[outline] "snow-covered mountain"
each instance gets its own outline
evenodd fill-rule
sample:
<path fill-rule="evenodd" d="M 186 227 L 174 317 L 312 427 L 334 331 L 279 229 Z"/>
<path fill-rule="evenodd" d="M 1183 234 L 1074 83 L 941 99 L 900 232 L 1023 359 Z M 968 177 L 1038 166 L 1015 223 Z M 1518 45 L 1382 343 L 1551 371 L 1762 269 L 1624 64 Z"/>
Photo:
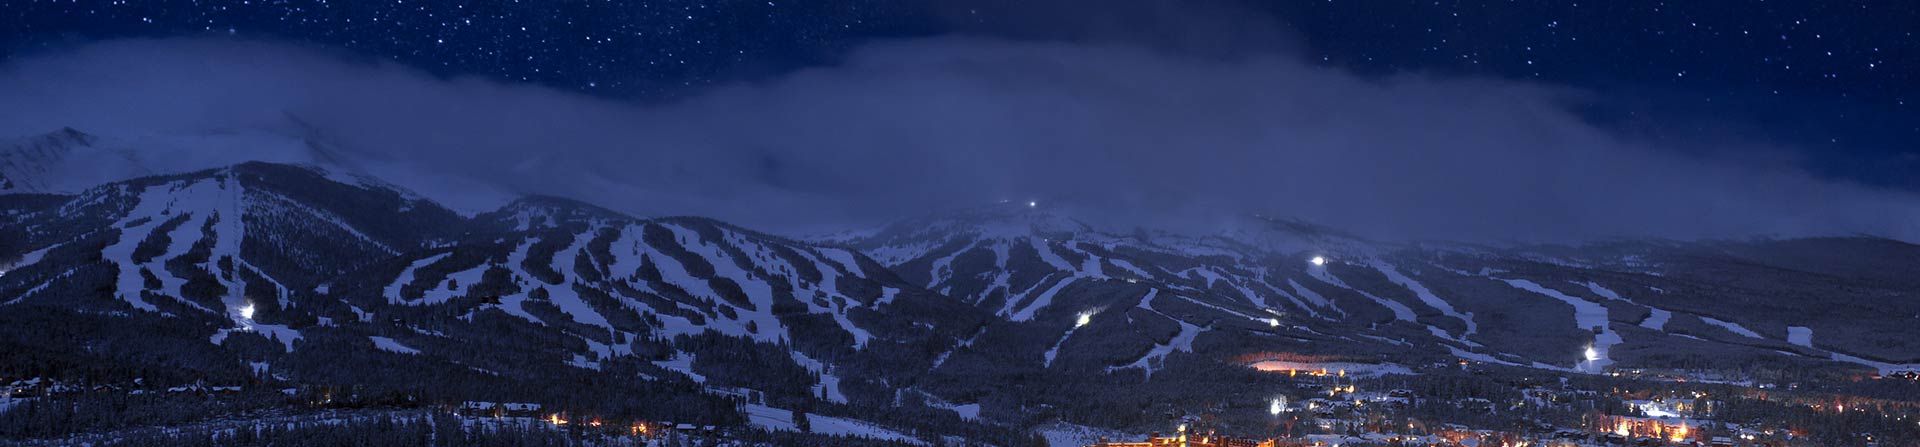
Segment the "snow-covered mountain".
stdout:
<path fill-rule="evenodd" d="M 1297 221 L 1246 215 L 1208 230 L 1101 232 L 1062 213 L 1022 202 L 906 221 L 864 237 L 841 240 L 894 268 L 902 277 L 1018 324 L 1045 327 L 1038 338 L 1050 341 L 1040 365 L 1081 355 L 1100 369 L 1153 371 L 1170 352 L 1200 352 L 1211 358 L 1243 358 L 1264 351 L 1345 355 L 1371 361 L 1474 361 L 1553 370 L 1597 372 L 1622 360 L 1639 366 L 1710 347 L 1730 357 L 1834 361 L 1881 369 L 1906 367 L 1920 360 L 1920 345 L 1903 338 L 1895 328 L 1920 318 L 1913 281 L 1895 278 L 1920 277 L 1920 246 L 1870 238 L 1685 243 L 1637 242 L 1571 247 L 1486 247 L 1462 244 L 1409 244 L 1370 241 Z M 1077 352 L 1073 336 L 1105 326 L 1107 331 L 1146 334 L 1138 340 L 1109 335 L 1093 352 Z M 1304 346 L 1257 342 L 1261 336 L 1315 341 Z M 1824 250 L 1817 262 L 1796 257 Z M 1791 334 L 1823 334 L 1814 342 Z M 1891 310 L 1894 319 L 1867 309 Z M 1851 286 L 1821 293 L 1838 282 Z M 1844 258 L 1849 267 L 1829 267 Z"/>
<path fill-rule="evenodd" d="M 845 404 L 885 409 L 900 385 L 933 367 L 936 353 L 952 349 L 991 317 L 905 281 L 858 252 L 789 240 L 702 218 L 641 219 L 564 198 L 528 197 L 493 212 L 469 218 L 377 181 L 311 166 L 249 163 L 209 170 L 108 183 L 74 195 L 0 194 L 0 307 L 9 318 L 5 337 L 61 357 L 79 354 L 136 374 L 261 375 L 296 383 L 364 383 L 390 374 L 466 387 L 495 383 L 505 390 L 551 380 L 621 380 L 625 391 L 691 400 L 725 418 L 737 397 L 777 408 Z M 39 335 L 79 329 L 84 336 L 46 339 Z M 125 346 L 96 352 L 68 344 Z M 177 352 L 169 358 L 148 357 L 147 352 Z"/>
<path fill-rule="evenodd" d="M 1920 246 L 1873 238 L 1677 242 L 1632 241 L 1574 246 L 1499 247 L 1373 241 L 1298 221 L 1244 215 L 1203 230 L 1104 230 L 1051 207 L 1011 203 L 909 220 L 876 230 L 815 241 L 792 240 L 700 217 L 640 218 L 561 197 L 526 197 L 491 212 L 467 215 L 364 174 L 333 167 L 252 162 L 184 173 L 125 179 L 68 192 L 0 193 L 0 344 L 38 374 L 75 373 L 153 380 L 259 381 L 391 392 L 432 399 L 561 402 L 633 413 L 733 424 L 799 409 L 914 436 L 1018 439 L 1017 421 L 1052 418 L 1120 426 L 1148 422 L 1145 409 L 1259 392 L 1260 366 L 1338 364 L 1380 372 L 1430 372 L 1464 363 L 1557 374 L 1596 373 L 1612 367 L 1659 368 L 1794 364 L 1889 370 L 1920 364 L 1920 342 L 1907 339 L 1920 315 Z M 35 154 L 82 153 L 95 143 L 82 133 L 64 131 L 35 144 Z M 646 398 L 605 400 L 607 392 Z"/>
<path fill-rule="evenodd" d="M 331 167 L 338 171 L 352 171 L 337 163 L 344 160 L 317 140 L 260 131 L 227 131 L 172 135 L 102 136 L 71 128 L 64 128 L 46 134 L 24 137 L 0 143 L 0 184 L 0 193 L 51 193 L 72 194 L 105 183 L 146 176 L 185 173 L 251 161 L 315 164 Z"/>

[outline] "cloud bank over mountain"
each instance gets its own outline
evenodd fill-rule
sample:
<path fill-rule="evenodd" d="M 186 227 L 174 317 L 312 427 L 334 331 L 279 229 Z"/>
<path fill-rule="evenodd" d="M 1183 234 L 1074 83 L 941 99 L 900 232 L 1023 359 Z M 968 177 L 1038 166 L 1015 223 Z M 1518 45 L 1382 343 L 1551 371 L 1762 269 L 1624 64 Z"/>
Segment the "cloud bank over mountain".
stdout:
<path fill-rule="evenodd" d="M 261 130 L 300 136 L 294 116 L 377 174 L 451 202 L 481 207 L 504 192 L 569 195 L 640 215 L 702 214 L 775 231 L 805 232 L 846 225 L 867 225 L 955 207 L 1009 200 L 1079 203 L 1101 221 L 1203 228 L 1225 214 L 1249 212 L 1292 216 L 1376 237 L 1487 240 L 1544 240 L 1636 236 L 1685 238 L 1865 233 L 1920 241 L 1920 196 L 1816 178 L 1772 156 L 1784 151 L 1741 141 L 1704 141 L 1717 149 L 1665 147 L 1589 124 L 1574 110 L 1599 98 L 1555 86 L 1507 80 L 1409 75 L 1375 78 L 1314 66 L 1282 53 L 1188 54 L 1150 45 L 955 37 L 878 42 L 853 51 L 842 63 L 757 82 L 725 85 L 673 102 L 620 101 L 464 78 L 447 79 L 380 61 L 269 42 L 214 40 L 122 40 L 16 57 L 0 70 L 0 135 L 26 136 L 68 126 L 108 136 L 187 135 Z"/>

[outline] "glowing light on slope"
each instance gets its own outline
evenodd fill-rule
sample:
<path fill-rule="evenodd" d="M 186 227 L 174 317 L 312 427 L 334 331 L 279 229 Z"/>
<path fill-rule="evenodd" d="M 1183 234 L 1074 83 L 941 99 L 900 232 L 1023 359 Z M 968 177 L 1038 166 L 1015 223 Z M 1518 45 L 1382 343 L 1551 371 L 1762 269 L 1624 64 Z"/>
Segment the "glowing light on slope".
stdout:
<path fill-rule="evenodd" d="M 1584 356 L 1585 360 L 1590 362 L 1595 361 L 1600 359 L 1599 353 L 1591 346 L 1590 346 L 1585 349 Z"/>
<path fill-rule="evenodd" d="M 1309 261 L 1312 265 L 1317 266 L 1323 266 L 1327 263 L 1327 259 L 1322 256 L 1313 256 Z"/>
<path fill-rule="evenodd" d="M 1270 327 L 1280 327 L 1280 322 L 1275 318 L 1267 318 L 1266 321 Z"/>
<path fill-rule="evenodd" d="M 1026 203 L 1030 208 L 1034 208 L 1037 207 L 1037 201 L 1030 201 Z"/>
<path fill-rule="evenodd" d="M 1270 414 L 1274 415 L 1278 415 L 1285 412 L 1286 400 L 1283 396 L 1272 400 L 1269 409 Z"/>
<path fill-rule="evenodd" d="M 1075 327 L 1081 327 L 1086 325 L 1090 323 L 1092 312 L 1083 312 L 1078 315 Z"/>
<path fill-rule="evenodd" d="M 255 312 L 255 307 L 251 302 L 238 309 L 239 316 L 243 319 L 247 320 L 251 320 Z"/>

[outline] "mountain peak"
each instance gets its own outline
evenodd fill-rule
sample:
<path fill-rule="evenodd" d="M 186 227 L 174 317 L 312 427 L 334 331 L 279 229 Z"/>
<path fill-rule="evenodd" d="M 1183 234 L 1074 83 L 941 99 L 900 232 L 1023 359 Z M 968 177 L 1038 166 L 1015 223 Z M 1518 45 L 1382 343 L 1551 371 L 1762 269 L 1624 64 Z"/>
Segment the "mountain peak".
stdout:
<path fill-rule="evenodd" d="M 59 192 L 69 192 L 71 182 L 63 181 L 74 176 L 68 165 L 112 165 L 104 160 L 76 160 L 90 158 L 84 154 L 99 138 L 70 127 L 64 127 L 51 132 L 18 139 L 0 146 L 0 192 L 50 193 Z M 131 173 L 146 174 L 144 167 L 138 167 Z M 125 161 L 132 162 L 130 155 Z"/>
<path fill-rule="evenodd" d="M 1091 226 L 1069 215 L 1060 209 L 1029 201 L 1023 202 L 1004 201 L 990 205 L 963 209 L 914 219 L 891 226 L 879 233 L 877 237 L 912 235 L 933 232 L 949 234 L 970 234 L 980 238 L 1012 238 L 1089 232 L 1094 230 Z"/>
<path fill-rule="evenodd" d="M 639 219 L 629 215 L 576 199 L 545 195 L 534 194 L 523 196 L 496 211 L 483 215 L 481 220 L 493 222 L 502 227 L 522 230 L 573 222 L 608 221 L 631 221 Z"/>

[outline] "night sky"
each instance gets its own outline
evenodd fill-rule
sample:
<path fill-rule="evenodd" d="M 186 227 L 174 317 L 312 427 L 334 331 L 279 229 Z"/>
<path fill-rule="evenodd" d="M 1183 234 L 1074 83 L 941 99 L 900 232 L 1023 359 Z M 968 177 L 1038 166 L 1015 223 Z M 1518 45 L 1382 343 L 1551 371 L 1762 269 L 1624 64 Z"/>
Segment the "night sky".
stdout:
<path fill-rule="evenodd" d="M 863 1 L 442 1 L 214 0 L 180 1 L 0 0 L 0 64 L 63 52 L 114 39 L 190 37 L 297 45 L 365 61 L 390 61 L 447 79 L 483 79 L 508 85 L 535 86 L 641 107 L 689 102 L 740 86 L 807 84 L 806 73 L 865 76 L 873 61 L 857 61 L 863 49 L 906 61 L 943 50 L 972 55 L 981 48 L 943 46 L 944 39 L 986 39 L 1039 49 L 1050 43 L 1122 43 L 1203 58 L 1233 60 L 1247 54 L 1273 55 L 1406 94 L 1394 82 L 1411 78 L 1457 83 L 1440 93 L 1450 102 L 1480 81 L 1499 83 L 1492 96 L 1528 85 L 1580 92 L 1563 106 L 1580 120 L 1617 138 L 1717 165 L 1784 163 L 1823 181 L 1920 192 L 1920 43 L 1920 6 L 1905 2 L 1757 1 L 1746 2 L 1560 1 L 1372 1 L 1352 0 L 1232 2 L 994 0 L 973 2 Z M 748 165 L 767 167 L 762 183 L 789 186 L 795 160 L 761 154 L 763 143 L 742 143 Z M 1433 94 L 1412 94 L 1408 102 L 1431 102 Z M 1524 134 L 1494 144 L 1525 144 Z M 1395 110 L 1389 106 L 1362 105 L 1355 110 Z M 818 187 L 860 189 L 842 181 Z M 918 46 L 887 46 L 899 42 L 934 42 Z M 1162 20 L 1191 14 L 1202 19 Z"/>
<path fill-rule="evenodd" d="M 1822 174 L 1874 184 L 1920 189 L 1920 114 L 1920 48 L 1913 35 L 1920 22 L 1920 6 L 1902 2 L 1763 1 L 1752 2 L 1552 1 L 1335 1 L 1260 2 L 1256 9 L 1299 34 L 1311 59 L 1374 76 L 1411 72 L 1532 79 L 1589 89 L 1616 100 L 1588 112 L 1594 121 L 1659 138 L 1684 138 L 1703 132 L 1742 135 L 1799 147 L 1806 167 Z M 872 39 L 971 33 L 1046 37 L 1047 20 L 1071 21 L 1072 8 L 1100 8 L 1096 4 L 1070 5 L 1033 17 L 1022 2 L 951 3 L 936 8 L 918 2 L 706 1 L 330 1 L 324 0 L 176 1 L 0 0 L 8 21 L 0 30 L 5 56 L 94 39 L 217 34 L 292 40 L 391 59 L 446 75 L 476 75 L 622 98 L 673 98 L 719 82 L 755 79 L 833 62 L 848 48 Z"/>

